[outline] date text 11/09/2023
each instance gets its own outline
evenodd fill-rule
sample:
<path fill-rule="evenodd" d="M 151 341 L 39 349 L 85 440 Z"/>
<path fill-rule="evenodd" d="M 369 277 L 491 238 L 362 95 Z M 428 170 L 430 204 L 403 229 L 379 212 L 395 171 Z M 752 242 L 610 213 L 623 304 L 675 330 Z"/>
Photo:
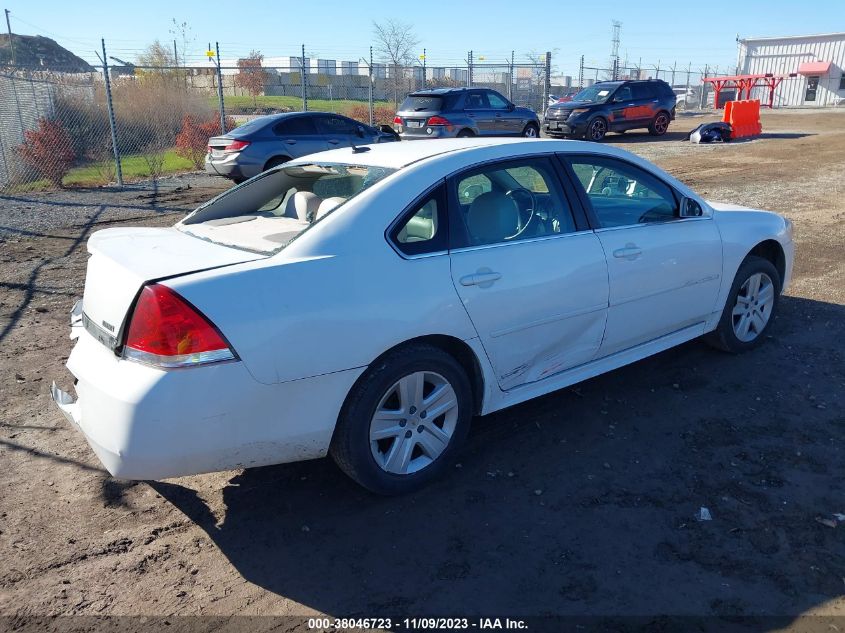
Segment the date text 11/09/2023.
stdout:
<path fill-rule="evenodd" d="M 317 618 L 308 618 L 307 626 L 309 630 L 376 630 L 380 629 L 391 630 L 401 629 L 414 630 L 526 630 L 528 626 L 524 620 L 507 618 L 439 618 L 433 617 L 411 618 L 380 618 L 376 617 L 366 618 Z"/>

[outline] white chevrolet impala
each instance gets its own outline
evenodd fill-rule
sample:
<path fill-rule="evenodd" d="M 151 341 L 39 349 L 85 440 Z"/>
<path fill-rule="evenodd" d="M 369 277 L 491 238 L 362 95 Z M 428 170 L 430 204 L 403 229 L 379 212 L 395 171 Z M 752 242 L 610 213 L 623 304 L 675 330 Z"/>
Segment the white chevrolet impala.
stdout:
<path fill-rule="evenodd" d="M 331 456 L 361 485 L 384 494 L 414 490 L 443 471 L 466 438 L 471 419 L 571 385 L 703 335 L 721 349 L 738 353 L 757 345 L 767 331 L 793 267 L 792 223 L 775 214 L 705 201 L 678 180 L 629 152 L 576 141 L 460 139 L 340 149 L 306 157 L 274 168 L 204 204 L 172 228 L 112 228 L 93 234 L 83 300 L 73 310 L 71 336 L 77 340 L 67 366 L 76 379 L 75 396 L 53 385 L 53 398 L 114 477 L 154 479 Z"/>

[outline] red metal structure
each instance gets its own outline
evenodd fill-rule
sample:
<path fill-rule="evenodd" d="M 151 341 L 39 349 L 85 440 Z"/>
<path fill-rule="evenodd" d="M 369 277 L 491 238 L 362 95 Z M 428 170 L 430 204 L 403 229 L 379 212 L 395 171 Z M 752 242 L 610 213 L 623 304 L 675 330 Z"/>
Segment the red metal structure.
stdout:
<path fill-rule="evenodd" d="M 797 76 L 796 72 L 788 75 L 755 74 L 728 76 L 704 77 L 702 81 L 712 84 L 714 88 L 714 109 L 720 108 L 719 96 L 722 89 L 732 88 L 737 90 L 737 99 L 742 99 L 743 90 L 747 101 L 750 97 L 753 87 L 764 86 L 769 89 L 769 97 L 767 105 L 771 110 L 773 106 L 775 88 L 785 79 Z"/>

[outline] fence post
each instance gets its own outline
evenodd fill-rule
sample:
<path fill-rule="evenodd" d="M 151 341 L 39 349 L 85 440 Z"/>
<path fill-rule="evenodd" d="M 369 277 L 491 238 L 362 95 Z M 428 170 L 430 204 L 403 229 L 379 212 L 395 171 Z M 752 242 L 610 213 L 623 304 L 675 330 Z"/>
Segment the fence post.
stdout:
<path fill-rule="evenodd" d="M 547 51 L 545 55 L 545 64 L 544 73 L 545 73 L 543 89 L 543 101 L 540 113 L 544 113 L 548 105 L 549 96 L 551 88 L 551 79 L 550 75 L 551 71 L 551 52 Z"/>
<path fill-rule="evenodd" d="M 514 50 L 512 50 L 510 59 L 509 70 L 509 76 L 508 97 L 511 102 L 513 102 L 513 93 L 514 75 L 513 77 L 514 69 Z"/>
<path fill-rule="evenodd" d="M 468 57 L 467 61 L 468 65 L 467 87 L 472 87 L 473 79 L 473 52 L 471 49 L 468 53 Z"/>
<path fill-rule="evenodd" d="M 423 61 L 422 84 L 422 88 L 424 91 L 427 87 L 427 71 L 426 73 L 427 56 L 426 47 L 423 50 L 423 57 L 422 61 Z"/>
<path fill-rule="evenodd" d="M 216 51 L 218 94 L 220 120 L 221 134 L 224 135 L 227 131 L 225 125 L 225 109 L 223 92 L 221 62 L 219 50 L 219 42 L 215 42 Z"/>
<path fill-rule="evenodd" d="M 702 102 L 701 106 L 703 110 L 707 105 L 707 91 L 708 83 L 703 81 L 702 82 Z M 709 66 L 705 64 L 704 74 L 703 72 L 702 78 L 709 76 Z M 715 104 L 715 98 L 714 100 L 714 106 Z"/>
<path fill-rule="evenodd" d="M 303 111 L 308 111 L 307 90 L 307 71 L 305 67 L 305 46 L 306 45 L 302 44 L 301 49 L 301 57 L 300 61 L 301 69 L 301 73 L 302 87 L 301 85 L 303 107 Z"/>
<path fill-rule="evenodd" d="M 369 118 L 369 122 L 371 126 L 374 124 L 374 81 L 375 79 L 373 73 L 373 47 L 370 45 L 369 54 L 369 64 L 368 68 L 369 84 L 368 100 Z"/>
<path fill-rule="evenodd" d="M 117 141 L 116 126 L 110 80 L 110 72 L 108 67 L 106 50 L 104 38 L 101 39 L 103 58 L 103 68 L 106 93 L 109 122 L 115 162 L 117 183 L 119 187 L 123 188 L 123 184 L 122 168 L 119 149 Z"/>

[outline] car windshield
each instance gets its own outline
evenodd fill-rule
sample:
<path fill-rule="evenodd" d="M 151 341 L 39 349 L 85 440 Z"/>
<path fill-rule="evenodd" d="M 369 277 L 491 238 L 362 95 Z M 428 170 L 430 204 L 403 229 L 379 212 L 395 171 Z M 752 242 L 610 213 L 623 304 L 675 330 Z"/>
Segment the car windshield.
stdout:
<path fill-rule="evenodd" d="M 618 85 L 594 85 L 579 92 L 571 99 L 576 102 L 599 103 L 605 103 L 609 97 Z"/>
<path fill-rule="evenodd" d="M 283 166 L 266 172 L 226 192 L 200 207 L 177 225 L 177 229 L 195 237 L 216 243 L 264 254 L 275 254 L 315 223 L 321 220 L 350 199 L 397 170 L 388 168 L 350 164 L 320 163 L 308 163 Z"/>
<path fill-rule="evenodd" d="M 443 98 L 438 95 L 409 95 L 401 104 L 399 111 L 408 111 L 412 112 L 421 111 L 442 111 L 443 105 Z"/>

